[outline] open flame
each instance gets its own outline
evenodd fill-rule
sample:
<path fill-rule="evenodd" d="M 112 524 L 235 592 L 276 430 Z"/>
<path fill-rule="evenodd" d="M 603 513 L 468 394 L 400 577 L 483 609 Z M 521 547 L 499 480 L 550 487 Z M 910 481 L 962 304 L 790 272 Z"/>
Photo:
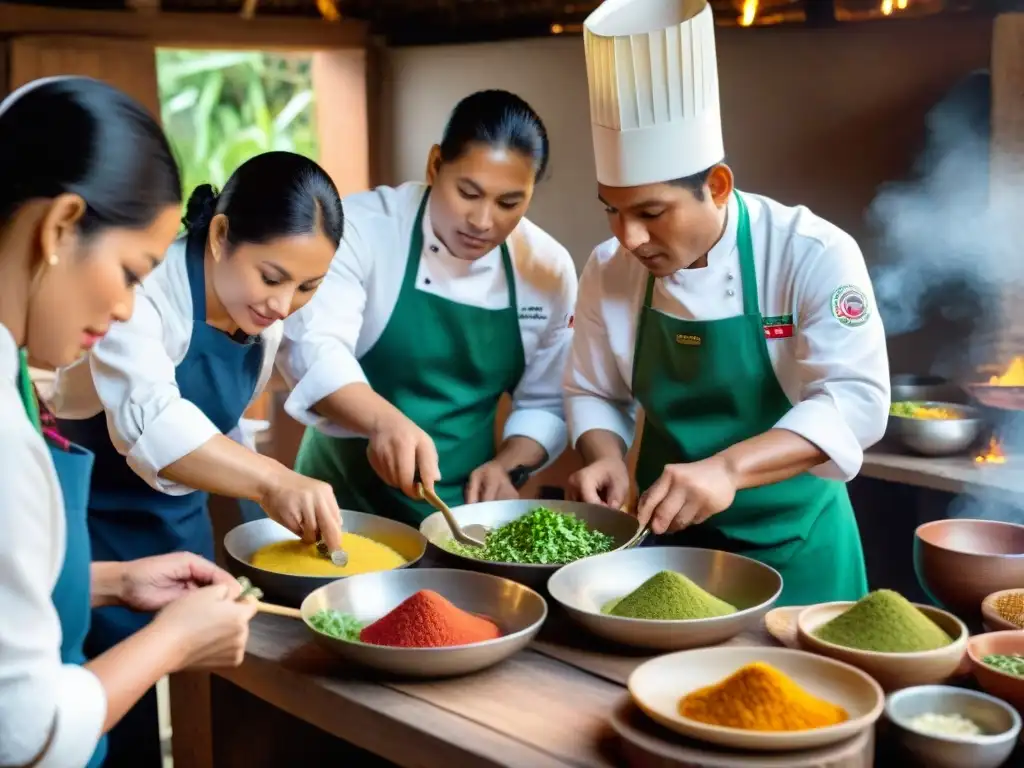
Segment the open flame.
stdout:
<path fill-rule="evenodd" d="M 1003 375 L 995 375 L 990 377 L 989 384 L 993 386 L 1019 387 L 1024 385 L 1024 356 L 1018 356 L 1013 359 Z M 1007 460 L 1001 441 L 994 436 L 990 440 L 986 450 L 976 457 L 975 461 L 980 464 L 1004 464 Z"/>
<path fill-rule="evenodd" d="M 1013 359 L 1004 375 L 998 376 L 992 376 L 989 381 L 989 385 L 1000 386 L 1024 386 L 1024 356 L 1018 356 Z"/>
<path fill-rule="evenodd" d="M 752 25 L 757 15 L 759 0 L 744 0 L 741 15 L 739 22 L 740 26 L 748 27 Z"/>
<path fill-rule="evenodd" d="M 909 0 L 882 0 L 880 7 L 881 13 L 886 16 L 890 16 L 896 10 L 906 10 L 909 4 Z"/>
<path fill-rule="evenodd" d="M 1001 441 L 994 436 L 992 436 L 987 447 L 982 453 L 975 457 L 975 462 L 981 464 L 1002 464 L 1006 463 L 1006 457 L 1002 447 Z"/>

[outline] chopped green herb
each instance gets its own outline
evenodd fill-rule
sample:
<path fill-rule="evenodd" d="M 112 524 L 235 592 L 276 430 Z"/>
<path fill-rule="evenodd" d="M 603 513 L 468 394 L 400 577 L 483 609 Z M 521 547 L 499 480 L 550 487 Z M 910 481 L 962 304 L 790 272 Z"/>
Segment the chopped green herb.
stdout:
<path fill-rule="evenodd" d="M 316 630 L 332 637 L 352 642 L 359 642 L 359 636 L 366 623 L 360 621 L 351 615 L 328 609 L 322 610 L 310 617 L 310 622 Z"/>
<path fill-rule="evenodd" d="M 236 578 L 241 587 L 241 592 L 236 600 L 240 601 L 252 597 L 258 600 L 262 599 L 264 593 L 259 588 L 255 587 L 249 579 L 245 576 L 241 576 Z"/>
<path fill-rule="evenodd" d="M 1017 654 L 991 654 L 984 657 L 982 660 L 985 664 L 1005 673 L 1018 677 L 1024 677 L 1024 656 Z"/>
<path fill-rule="evenodd" d="M 493 530 L 486 537 L 484 547 L 465 546 L 450 538 L 442 545 L 447 551 L 471 558 L 496 562 L 524 564 L 563 564 L 611 550 L 614 538 L 599 531 L 592 530 L 586 523 L 573 515 L 538 506 L 525 515 Z"/>

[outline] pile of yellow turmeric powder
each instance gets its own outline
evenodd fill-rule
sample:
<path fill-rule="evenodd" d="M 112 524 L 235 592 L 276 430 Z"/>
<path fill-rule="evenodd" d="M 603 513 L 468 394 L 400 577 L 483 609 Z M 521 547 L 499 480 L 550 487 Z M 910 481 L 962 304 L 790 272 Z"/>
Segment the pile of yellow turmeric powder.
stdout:
<path fill-rule="evenodd" d="M 767 663 L 755 662 L 741 668 L 720 683 L 694 691 L 679 701 L 679 713 L 684 717 L 711 725 L 757 731 L 791 731 L 808 730 L 837 724 L 848 720 L 848 713 L 840 707 L 811 695 L 783 673 Z"/>

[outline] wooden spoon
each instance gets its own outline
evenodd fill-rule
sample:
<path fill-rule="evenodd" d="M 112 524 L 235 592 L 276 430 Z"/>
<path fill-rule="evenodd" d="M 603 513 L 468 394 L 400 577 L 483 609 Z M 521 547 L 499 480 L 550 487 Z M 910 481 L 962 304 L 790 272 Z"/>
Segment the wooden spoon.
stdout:
<path fill-rule="evenodd" d="M 422 483 L 417 483 L 417 490 L 420 496 L 436 509 L 441 512 L 447 523 L 455 540 L 460 543 L 467 546 L 483 547 L 488 530 L 485 526 L 476 524 L 468 526 L 464 530 L 460 525 L 447 505 L 431 490 L 426 488 Z"/>
<path fill-rule="evenodd" d="M 250 597 L 246 599 L 255 604 L 258 612 L 263 613 L 291 618 L 303 621 L 302 612 L 298 609 L 263 602 Z"/>

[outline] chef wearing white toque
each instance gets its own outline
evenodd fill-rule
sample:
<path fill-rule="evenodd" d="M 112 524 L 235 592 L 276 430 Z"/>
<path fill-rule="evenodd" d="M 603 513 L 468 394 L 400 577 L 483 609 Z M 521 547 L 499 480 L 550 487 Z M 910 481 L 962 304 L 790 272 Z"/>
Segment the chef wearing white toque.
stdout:
<path fill-rule="evenodd" d="M 630 483 L 624 456 L 634 437 L 637 404 L 645 416 L 637 467 L 638 517 L 651 527 L 657 541 L 738 552 L 774 566 L 785 577 L 781 605 L 859 599 L 868 589 L 860 537 L 844 483 L 859 472 L 865 450 L 882 437 L 891 400 L 885 340 L 861 250 L 851 236 L 807 210 L 736 190 L 731 169 L 725 165 L 712 11 L 704 0 L 607 0 L 586 20 L 584 32 L 599 195 L 615 237 L 595 248 L 581 276 L 571 358 L 565 378 L 566 408 L 572 439 L 586 462 L 570 483 L 573 494 L 586 501 L 618 506 L 626 501 Z"/>

